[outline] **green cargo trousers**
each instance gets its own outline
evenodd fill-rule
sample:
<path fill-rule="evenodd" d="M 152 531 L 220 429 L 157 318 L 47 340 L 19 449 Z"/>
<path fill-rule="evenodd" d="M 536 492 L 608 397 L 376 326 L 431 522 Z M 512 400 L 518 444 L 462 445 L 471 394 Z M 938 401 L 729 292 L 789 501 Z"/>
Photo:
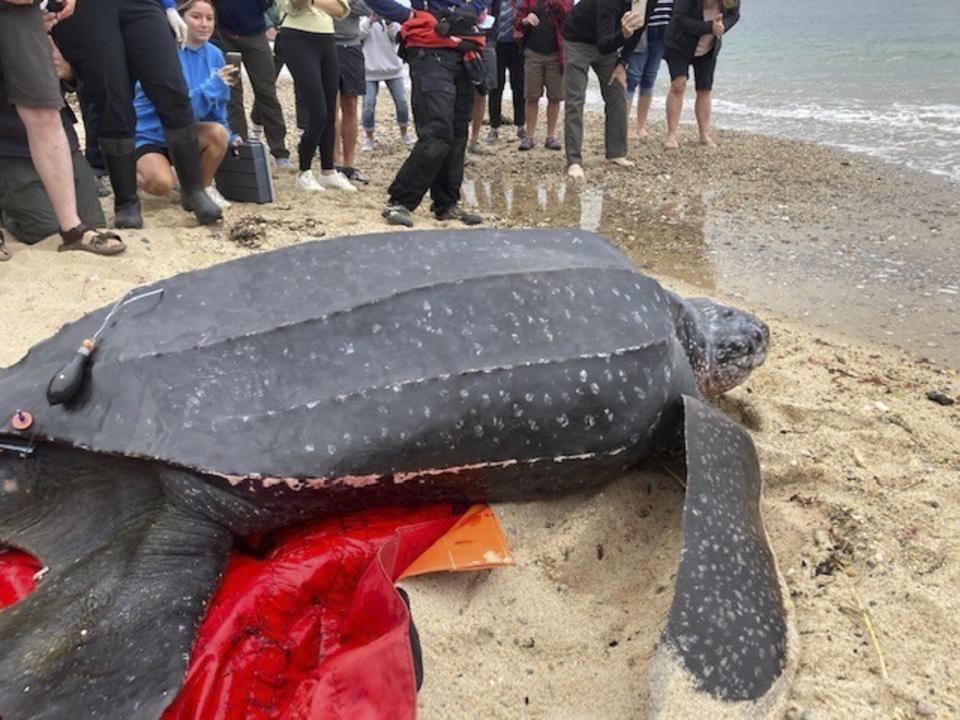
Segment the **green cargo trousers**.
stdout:
<path fill-rule="evenodd" d="M 59 232 L 58 221 L 43 185 L 30 158 L 0 158 L 0 219 L 4 228 L 25 244 L 33 244 Z M 89 165 L 77 149 L 72 154 L 78 213 L 83 222 L 94 229 L 106 227 L 106 220 L 99 201 L 95 177 Z"/>
<path fill-rule="evenodd" d="M 605 107 L 605 157 L 609 159 L 623 157 L 627 155 L 627 113 L 624 89 L 618 84 L 611 85 L 609 82 L 618 61 L 617 52 L 604 55 L 593 45 L 578 42 L 566 41 L 564 45 L 564 97 L 565 103 L 564 126 L 564 138 L 567 165 L 582 164 L 583 112 L 588 82 L 588 72 L 592 68 L 598 79 Z"/>

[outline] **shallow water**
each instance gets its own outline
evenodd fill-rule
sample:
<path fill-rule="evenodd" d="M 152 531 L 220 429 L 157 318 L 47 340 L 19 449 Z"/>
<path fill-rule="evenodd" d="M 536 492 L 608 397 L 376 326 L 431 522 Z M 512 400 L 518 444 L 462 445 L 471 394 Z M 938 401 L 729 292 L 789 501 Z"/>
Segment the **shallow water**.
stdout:
<path fill-rule="evenodd" d="M 599 188 L 583 187 L 562 180 L 526 185 L 511 185 L 504 177 L 478 182 L 466 180 L 463 189 L 465 202 L 489 214 L 530 226 L 579 227 L 615 238 L 637 267 L 658 275 L 676 278 L 711 293 L 743 299 L 746 304 L 803 320 L 807 324 L 913 352 L 957 368 L 960 364 L 960 259 L 946 238 L 923 241 L 892 235 L 820 242 L 814 225 L 791 225 L 787 215 L 774 227 L 712 209 L 708 197 L 694 198 L 666 215 L 663 208 L 626 203 Z"/>

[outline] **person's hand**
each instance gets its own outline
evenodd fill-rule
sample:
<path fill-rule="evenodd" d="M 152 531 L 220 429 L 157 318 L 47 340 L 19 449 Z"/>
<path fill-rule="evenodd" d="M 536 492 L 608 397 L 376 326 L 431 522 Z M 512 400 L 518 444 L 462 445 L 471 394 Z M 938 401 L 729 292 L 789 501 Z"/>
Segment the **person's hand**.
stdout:
<path fill-rule="evenodd" d="M 76 0 L 62 0 L 62 9 L 56 13 L 56 18 L 57 22 L 66 20 L 74 14 L 76 6 Z"/>
<path fill-rule="evenodd" d="M 243 145 L 245 141 L 244 138 L 238 135 L 234 139 L 232 142 L 232 147 L 236 149 Z"/>
<path fill-rule="evenodd" d="M 278 33 L 277 28 L 268 28 L 266 31 L 266 36 L 267 40 L 272 42 L 276 40 Z"/>
<path fill-rule="evenodd" d="M 625 66 L 618 62 L 612 74 L 608 84 L 611 85 L 618 84 L 626 91 L 627 84 L 626 71 Z"/>
<path fill-rule="evenodd" d="M 725 29 L 722 14 L 713 21 L 713 34 L 719 37 L 723 36 Z"/>
<path fill-rule="evenodd" d="M 56 13 L 51 12 L 47 11 L 43 11 L 42 16 L 42 20 L 44 27 L 45 32 L 50 33 L 53 27 L 57 24 L 58 20 Z"/>
<path fill-rule="evenodd" d="M 621 17 L 621 30 L 624 38 L 628 39 L 638 30 L 643 27 L 645 20 L 644 14 L 628 11 Z"/>
<path fill-rule="evenodd" d="M 74 74 L 71 66 L 62 55 L 52 38 L 49 38 L 54 68 L 58 78 L 63 81 L 68 81 L 72 79 Z"/>
<path fill-rule="evenodd" d="M 226 64 L 218 69 L 217 73 L 221 79 L 227 86 L 232 87 L 236 84 L 239 77 L 239 68 L 231 64 Z"/>
<path fill-rule="evenodd" d="M 540 21 L 536 13 L 531 12 L 523 19 L 522 24 L 526 24 L 532 27 L 538 26 Z"/>
<path fill-rule="evenodd" d="M 178 12 L 174 8 L 170 8 L 165 11 L 168 22 L 176 38 L 179 47 L 183 47 L 187 36 L 187 26 L 185 22 Z M 90 1 L 97 1 L 95 0 L 87 0 Z"/>

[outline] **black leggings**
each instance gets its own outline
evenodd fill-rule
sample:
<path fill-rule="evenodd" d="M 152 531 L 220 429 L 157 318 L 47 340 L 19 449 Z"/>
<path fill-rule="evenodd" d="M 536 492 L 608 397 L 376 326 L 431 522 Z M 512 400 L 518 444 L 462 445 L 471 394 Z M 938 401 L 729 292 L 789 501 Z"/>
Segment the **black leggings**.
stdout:
<path fill-rule="evenodd" d="M 79 3 L 73 17 L 55 27 L 53 33 L 62 54 L 73 67 L 84 86 L 85 94 L 99 116 L 99 137 L 123 139 L 135 137 L 136 117 L 133 107 L 134 85 L 139 79 L 146 95 L 154 105 L 164 128 L 180 129 L 191 125 L 194 120 L 192 108 L 180 64 L 175 41 L 161 5 L 155 0 L 89 0 Z"/>
<path fill-rule="evenodd" d="M 335 115 L 339 78 L 338 54 L 333 34 L 315 33 L 286 28 L 281 30 L 282 37 L 283 58 L 294 80 L 296 95 L 305 102 L 308 118 L 299 145 L 299 165 L 302 172 L 310 169 L 313 157 L 319 147 L 322 170 L 334 170 Z"/>

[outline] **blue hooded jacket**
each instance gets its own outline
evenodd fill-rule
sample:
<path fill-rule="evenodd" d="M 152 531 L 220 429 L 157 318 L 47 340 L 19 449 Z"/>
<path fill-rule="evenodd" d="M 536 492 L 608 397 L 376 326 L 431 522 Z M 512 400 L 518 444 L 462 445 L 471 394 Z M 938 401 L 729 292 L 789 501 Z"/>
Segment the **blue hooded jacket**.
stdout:
<path fill-rule="evenodd" d="M 236 139 L 227 122 L 227 104 L 231 95 L 230 87 L 216 73 L 226 63 L 222 52 L 208 41 L 197 50 L 186 47 L 179 50 L 180 63 L 189 93 L 194 115 L 197 122 L 216 122 L 226 128 L 231 142 Z M 166 146 L 164 131 L 155 107 L 145 94 L 141 86 L 137 83 L 134 104 L 137 119 L 136 144 L 137 148 L 147 145 Z"/>

